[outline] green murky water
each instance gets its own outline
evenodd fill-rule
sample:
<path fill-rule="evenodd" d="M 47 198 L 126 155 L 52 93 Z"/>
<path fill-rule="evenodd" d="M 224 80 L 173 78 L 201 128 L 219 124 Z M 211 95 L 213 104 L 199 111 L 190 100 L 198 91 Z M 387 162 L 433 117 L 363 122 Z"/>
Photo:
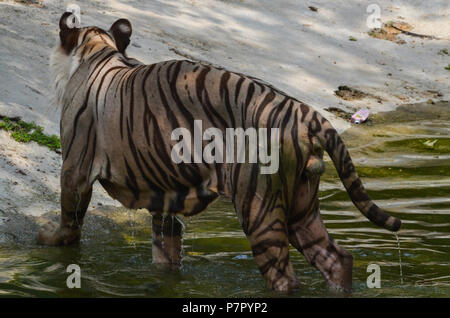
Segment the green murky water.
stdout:
<path fill-rule="evenodd" d="M 336 175 L 334 168 L 328 163 L 320 191 L 322 214 L 331 236 L 354 255 L 353 285 L 355 297 L 450 297 L 450 120 L 448 103 L 439 108 L 420 112 L 402 109 L 390 114 L 375 116 L 371 125 L 355 126 L 342 136 L 350 150 L 358 171 L 372 198 L 381 206 L 403 220 L 403 227 L 399 235 L 401 250 L 402 272 L 400 276 L 399 253 L 395 236 L 370 224 L 353 206 Z M 251 256 L 250 247 L 240 227 L 231 204 L 222 199 L 201 215 L 186 220 L 183 268 L 178 271 L 167 271 L 151 264 L 150 216 L 145 212 L 109 211 L 104 206 L 89 212 L 81 246 L 54 248 L 35 246 L 32 240 L 37 229 L 36 221 L 28 218 L 21 239 L 3 233 L 7 243 L 0 244 L 0 296 L 87 297 L 119 296 L 136 297 L 281 297 L 268 290 Z M 319 272 L 307 264 L 302 255 L 293 249 L 291 258 L 298 277 L 304 288 L 286 297 L 333 297 L 337 295 L 328 291 Z M 377 263 L 381 269 L 381 289 L 369 289 L 366 284 L 368 264 Z M 66 267 L 70 264 L 78 264 L 81 268 L 81 289 L 68 289 Z"/>

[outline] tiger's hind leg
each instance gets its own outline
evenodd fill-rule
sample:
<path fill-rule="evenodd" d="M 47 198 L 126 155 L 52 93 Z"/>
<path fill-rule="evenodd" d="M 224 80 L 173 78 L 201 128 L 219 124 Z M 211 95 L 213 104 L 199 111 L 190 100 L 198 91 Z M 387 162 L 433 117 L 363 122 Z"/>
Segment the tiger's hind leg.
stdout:
<path fill-rule="evenodd" d="M 153 263 L 163 265 L 172 268 L 176 268 L 181 265 L 182 251 L 182 241 L 183 223 L 175 216 L 168 216 L 164 217 L 161 213 L 152 212 L 152 255 Z"/>
<path fill-rule="evenodd" d="M 297 279 L 289 257 L 289 242 L 287 234 L 287 227 L 285 221 L 285 212 L 279 195 L 271 192 L 264 175 L 258 177 L 254 172 L 248 175 L 249 171 L 242 169 L 241 172 L 234 182 L 239 182 L 242 189 L 247 189 L 233 195 L 233 201 L 242 227 L 250 243 L 255 261 L 260 271 L 271 289 L 281 292 L 289 292 L 300 287 L 300 284 Z"/>
<path fill-rule="evenodd" d="M 267 209 L 258 198 L 253 198 L 253 205 L 249 216 L 243 216 L 248 220 L 243 222 L 244 231 L 249 239 L 255 261 L 261 273 L 264 277 L 271 289 L 280 292 L 289 292 L 300 287 L 300 284 L 295 275 L 294 270 L 289 258 L 289 243 L 284 218 L 284 213 L 281 208 Z"/>
<path fill-rule="evenodd" d="M 38 234 L 37 240 L 39 244 L 48 245 L 67 245 L 78 242 L 81 236 L 81 230 L 84 217 L 91 199 L 92 191 L 92 184 L 89 184 L 87 178 L 78 179 L 74 177 L 73 171 L 69 169 L 65 169 L 63 163 L 63 168 L 61 180 L 61 215 L 60 224 L 50 222 L 44 225 L 40 230 Z"/>
<path fill-rule="evenodd" d="M 328 284 L 332 289 L 341 290 L 347 292 L 351 292 L 352 286 L 352 276 L 353 258 L 350 253 L 335 243 L 327 231 L 319 213 L 318 202 L 312 211 L 293 224 L 289 224 L 289 239 L 291 244 L 304 255 L 308 262 L 319 270 L 325 278 Z"/>

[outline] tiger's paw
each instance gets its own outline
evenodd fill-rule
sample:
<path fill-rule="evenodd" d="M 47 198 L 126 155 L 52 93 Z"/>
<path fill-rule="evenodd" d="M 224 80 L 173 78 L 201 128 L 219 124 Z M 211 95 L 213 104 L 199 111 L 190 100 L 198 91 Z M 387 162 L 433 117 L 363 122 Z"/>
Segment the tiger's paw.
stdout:
<path fill-rule="evenodd" d="M 327 284 L 327 288 L 330 292 L 338 295 L 342 294 L 347 295 L 352 293 L 353 291 L 352 287 L 339 285 L 331 282 L 328 282 Z"/>
<path fill-rule="evenodd" d="M 50 221 L 47 224 L 43 225 L 39 231 L 37 238 L 38 244 L 45 245 L 53 246 L 64 245 L 68 245 L 76 242 L 80 240 L 81 229 L 79 228 L 75 230 L 70 228 L 66 227 L 61 228 L 57 223 Z"/>
<path fill-rule="evenodd" d="M 279 279 L 273 284 L 272 289 L 277 292 L 284 293 L 289 293 L 299 289 L 300 287 L 300 283 L 295 277 L 295 279 L 284 277 L 283 277 Z"/>
<path fill-rule="evenodd" d="M 290 282 L 290 290 L 292 291 L 299 290 L 301 287 L 301 285 L 298 279 L 295 277 L 296 278 L 291 278 L 289 284 Z"/>

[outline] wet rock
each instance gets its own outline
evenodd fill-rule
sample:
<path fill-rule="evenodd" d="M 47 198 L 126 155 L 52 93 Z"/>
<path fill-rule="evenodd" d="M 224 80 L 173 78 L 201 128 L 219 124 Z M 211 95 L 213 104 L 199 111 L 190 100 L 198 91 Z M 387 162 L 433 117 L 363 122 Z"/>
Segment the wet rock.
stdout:
<path fill-rule="evenodd" d="M 376 99 L 377 103 L 381 103 L 384 101 L 381 97 L 368 93 L 362 91 L 353 87 L 351 87 L 346 85 L 342 85 L 337 88 L 339 89 L 335 91 L 335 95 L 347 101 L 360 100 L 364 98 L 369 98 Z"/>
<path fill-rule="evenodd" d="M 359 100 L 369 95 L 357 89 L 344 85 L 338 87 L 338 90 L 335 91 L 335 94 L 342 99 L 351 101 L 352 100 Z"/>

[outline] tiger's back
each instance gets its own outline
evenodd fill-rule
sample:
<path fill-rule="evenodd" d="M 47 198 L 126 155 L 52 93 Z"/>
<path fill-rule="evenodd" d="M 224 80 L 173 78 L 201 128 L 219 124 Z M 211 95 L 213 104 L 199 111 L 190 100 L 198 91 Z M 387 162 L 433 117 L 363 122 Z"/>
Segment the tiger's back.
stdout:
<path fill-rule="evenodd" d="M 208 164 L 204 162 L 188 164 L 175 164 L 170 156 L 173 145 L 171 134 L 176 128 L 183 127 L 193 131 L 195 118 L 201 118 L 204 130 L 213 127 L 221 129 L 225 135 L 226 127 L 284 127 L 288 124 L 282 121 L 284 113 L 292 113 L 298 102 L 249 77 L 189 61 L 167 61 L 150 65 L 132 65 L 122 56 L 117 56 L 108 49 L 86 61 L 72 77 L 68 87 L 81 85 L 82 89 L 71 90 L 77 95 L 85 95 L 85 99 L 80 98 L 70 99 L 74 105 L 63 107 L 72 110 L 62 116 L 62 127 L 72 127 L 62 135 L 63 155 L 68 158 L 74 144 L 80 143 L 86 149 L 78 162 L 80 171 L 87 171 L 92 182 L 98 178 L 111 195 L 129 208 L 147 208 L 152 211 L 190 214 L 195 214 L 206 208 L 219 194 L 233 195 L 232 165 L 225 163 Z M 295 154 L 286 150 L 281 154 L 290 162 L 296 161 Z M 290 131 L 282 129 L 287 133 L 282 138 L 292 140 Z M 92 163 L 87 170 L 85 166 L 88 162 Z"/>

